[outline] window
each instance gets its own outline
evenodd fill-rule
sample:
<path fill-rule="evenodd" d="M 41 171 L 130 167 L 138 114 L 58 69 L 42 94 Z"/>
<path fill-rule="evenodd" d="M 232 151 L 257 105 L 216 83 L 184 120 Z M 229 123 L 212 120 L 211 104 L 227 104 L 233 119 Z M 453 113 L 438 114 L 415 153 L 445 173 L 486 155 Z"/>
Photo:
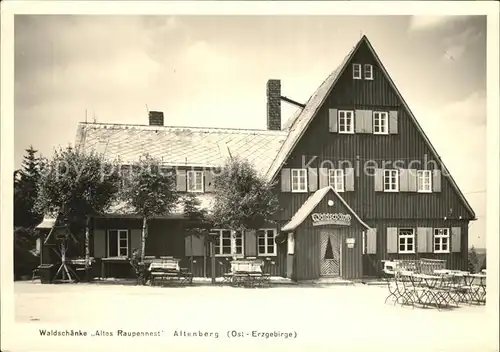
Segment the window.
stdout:
<path fill-rule="evenodd" d="M 131 167 L 128 165 L 122 165 L 121 168 L 120 173 L 121 183 L 121 187 L 124 188 L 128 187 L 130 185 L 130 181 L 132 172 Z"/>
<path fill-rule="evenodd" d="M 384 191 L 387 192 L 397 192 L 398 190 L 398 170 L 384 170 Z"/>
<path fill-rule="evenodd" d="M 372 65 L 368 64 L 365 64 L 364 67 L 364 79 L 368 80 L 372 80 L 373 78 L 373 69 Z"/>
<path fill-rule="evenodd" d="M 222 256 L 243 255 L 243 237 L 241 231 L 221 230 L 214 230 L 212 231 L 218 233 L 215 240 L 215 256 Z"/>
<path fill-rule="evenodd" d="M 432 192 L 432 185 L 431 181 L 432 171 L 430 170 L 418 170 L 417 173 L 417 187 L 418 192 L 426 193 L 427 192 Z"/>
<path fill-rule="evenodd" d="M 292 169 L 291 172 L 292 181 L 291 184 L 292 188 L 292 192 L 307 192 L 307 170 L 305 169 Z"/>
<path fill-rule="evenodd" d="M 275 229 L 263 229 L 258 231 L 257 230 L 258 253 L 258 255 L 263 256 L 272 256 L 276 255 L 276 243 L 274 239 L 275 237 Z"/>
<path fill-rule="evenodd" d="M 108 257 L 129 257 L 129 247 L 128 234 L 128 230 L 108 230 Z"/>
<path fill-rule="evenodd" d="M 388 113 L 386 112 L 374 112 L 373 115 L 373 130 L 374 134 L 388 134 Z"/>
<path fill-rule="evenodd" d="M 361 64 L 353 64 L 353 79 L 361 79 Z"/>
<path fill-rule="evenodd" d="M 353 115 L 354 115 L 353 111 L 348 111 L 340 110 L 338 114 L 338 129 L 339 133 L 354 133 L 354 120 Z"/>
<path fill-rule="evenodd" d="M 399 253 L 415 253 L 415 234 L 414 229 L 399 229 Z"/>
<path fill-rule="evenodd" d="M 329 185 L 333 187 L 335 191 L 340 192 L 344 192 L 344 170 L 342 169 L 330 169 L 329 172 Z"/>
<path fill-rule="evenodd" d="M 188 171 L 187 174 L 187 191 L 190 192 L 203 192 L 203 171 Z"/>
<path fill-rule="evenodd" d="M 449 242 L 450 233 L 448 228 L 437 228 L 435 229 L 434 230 L 434 253 L 450 253 Z"/>

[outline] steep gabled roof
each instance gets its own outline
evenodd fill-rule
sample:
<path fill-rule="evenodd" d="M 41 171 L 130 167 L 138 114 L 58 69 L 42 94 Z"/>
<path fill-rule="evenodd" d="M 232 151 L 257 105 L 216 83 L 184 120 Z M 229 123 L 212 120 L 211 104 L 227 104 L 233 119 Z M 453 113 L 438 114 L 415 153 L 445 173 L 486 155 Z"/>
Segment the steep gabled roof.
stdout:
<path fill-rule="evenodd" d="M 222 165 L 229 155 L 243 158 L 253 163 L 260 172 L 265 173 L 286 138 L 287 132 L 281 131 L 235 129 L 182 127 L 155 126 L 141 125 L 117 124 L 79 123 L 76 141 L 76 147 L 88 152 L 93 151 L 104 153 L 105 157 L 111 160 L 120 160 L 121 163 L 126 164 L 137 160 L 145 153 L 162 160 L 166 165 L 175 166 L 183 166 L 216 167 Z"/>
<path fill-rule="evenodd" d="M 357 219 L 359 223 L 367 229 L 371 228 L 365 223 L 364 223 L 354 210 L 350 207 L 344 199 L 336 192 L 332 186 L 326 186 L 318 190 L 311 195 L 302 205 L 292 217 L 290 221 L 282 227 L 281 232 L 290 232 L 295 230 L 307 218 L 320 202 L 330 191 L 334 193 L 337 197 L 353 216 Z"/>
<path fill-rule="evenodd" d="M 388 73 L 367 37 L 363 36 L 353 49 L 347 55 L 339 67 L 329 75 L 327 79 L 323 82 L 307 103 L 304 109 L 299 113 L 292 117 L 292 121 L 288 122 L 289 130 L 288 136 L 266 174 L 269 179 L 274 179 L 288 158 L 329 95 L 335 86 L 338 80 L 347 67 L 351 59 L 362 43 L 366 43 L 375 60 L 379 66 L 384 76 L 388 81 L 396 94 L 399 98 L 413 123 L 421 135 L 434 156 L 440 164 L 444 176 L 448 178 L 454 190 L 455 190 L 474 220 L 476 219 L 475 213 L 453 178 L 449 172 L 441 158 L 420 125 Z"/>

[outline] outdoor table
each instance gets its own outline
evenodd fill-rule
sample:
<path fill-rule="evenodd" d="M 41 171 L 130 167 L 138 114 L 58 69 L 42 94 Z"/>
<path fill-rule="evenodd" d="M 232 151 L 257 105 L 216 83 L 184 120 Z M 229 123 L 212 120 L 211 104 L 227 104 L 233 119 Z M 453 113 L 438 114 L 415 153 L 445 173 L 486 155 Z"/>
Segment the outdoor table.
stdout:
<path fill-rule="evenodd" d="M 157 261 L 152 261 L 147 270 L 150 272 L 149 276 L 151 285 L 155 285 L 154 284 L 158 278 L 161 281 L 173 279 L 179 279 L 181 284 L 188 283 L 192 283 L 192 274 L 186 269 L 180 268 L 179 264 L 180 260 L 178 259 L 170 258 Z"/>

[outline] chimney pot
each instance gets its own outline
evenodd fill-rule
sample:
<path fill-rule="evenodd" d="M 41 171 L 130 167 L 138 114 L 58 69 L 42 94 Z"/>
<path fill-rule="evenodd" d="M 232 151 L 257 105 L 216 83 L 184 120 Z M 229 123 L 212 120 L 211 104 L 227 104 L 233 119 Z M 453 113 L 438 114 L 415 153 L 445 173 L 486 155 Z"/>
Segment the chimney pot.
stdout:
<path fill-rule="evenodd" d="M 274 79 L 269 79 L 267 83 L 267 130 L 281 130 L 281 84 L 280 80 Z"/>
<path fill-rule="evenodd" d="M 164 124 L 164 116 L 163 112 L 155 111 L 150 111 L 149 114 L 149 125 L 152 126 L 163 126 Z"/>

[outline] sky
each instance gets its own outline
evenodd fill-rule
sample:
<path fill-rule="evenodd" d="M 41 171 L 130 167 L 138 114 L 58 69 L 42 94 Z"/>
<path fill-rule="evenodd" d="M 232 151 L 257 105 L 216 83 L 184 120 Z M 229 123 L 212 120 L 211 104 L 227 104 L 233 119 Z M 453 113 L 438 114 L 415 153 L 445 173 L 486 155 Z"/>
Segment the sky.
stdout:
<path fill-rule="evenodd" d="M 304 103 L 327 76 L 342 60 L 363 34 L 367 36 L 400 91 L 478 216 L 470 228 L 470 244 L 485 248 L 486 180 L 486 18 L 482 16 L 238 16 L 147 16 L 17 15 L 15 21 L 15 70 L 14 167 L 18 169 L 25 149 L 31 145 L 45 156 L 50 156 L 54 148 L 74 143 L 78 121 L 147 124 L 147 110 L 164 111 L 166 125 L 185 126 L 248 128 L 264 129 L 266 125 L 266 83 L 269 78 L 281 79 L 283 95 Z M 284 103 L 283 120 L 296 109 Z"/>

